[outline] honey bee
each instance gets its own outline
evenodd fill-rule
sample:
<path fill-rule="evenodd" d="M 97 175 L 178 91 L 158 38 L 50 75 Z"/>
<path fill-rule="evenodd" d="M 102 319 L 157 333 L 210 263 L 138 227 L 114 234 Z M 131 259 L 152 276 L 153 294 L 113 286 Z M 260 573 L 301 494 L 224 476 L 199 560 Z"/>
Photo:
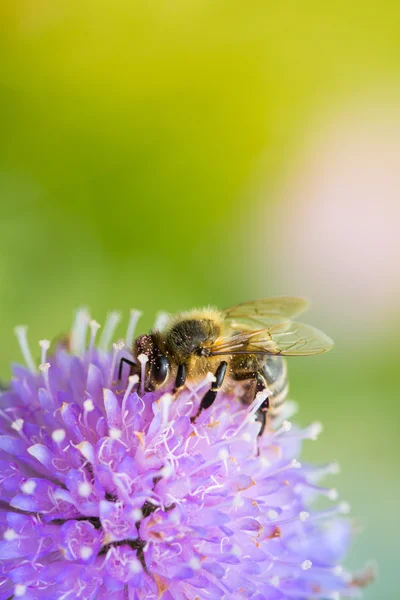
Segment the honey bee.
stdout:
<path fill-rule="evenodd" d="M 123 363 L 130 364 L 131 374 L 144 375 L 142 386 L 145 391 L 154 391 L 160 388 L 178 393 L 184 387 L 186 382 L 194 384 L 200 381 L 210 372 L 215 376 L 210 387 L 203 397 L 198 410 L 192 420 L 213 404 L 220 390 L 228 391 L 239 384 L 241 391 L 241 399 L 246 404 L 250 404 L 257 393 L 267 388 L 272 392 L 258 410 L 257 418 L 261 423 L 259 435 L 263 433 L 268 418 L 272 419 L 278 415 L 288 394 L 288 386 L 286 356 L 303 356 L 324 353 L 330 350 L 333 344 L 332 340 L 316 328 L 291 319 L 308 308 L 307 300 L 295 297 L 274 297 L 243 303 L 222 311 L 212 308 L 184 312 L 170 318 L 162 330 L 156 330 L 135 339 L 133 346 L 133 361 L 122 357 L 119 367 L 119 378 L 121 379 Z M 145 355 L 147 361 L 142 371 L 139 355 Z"/>

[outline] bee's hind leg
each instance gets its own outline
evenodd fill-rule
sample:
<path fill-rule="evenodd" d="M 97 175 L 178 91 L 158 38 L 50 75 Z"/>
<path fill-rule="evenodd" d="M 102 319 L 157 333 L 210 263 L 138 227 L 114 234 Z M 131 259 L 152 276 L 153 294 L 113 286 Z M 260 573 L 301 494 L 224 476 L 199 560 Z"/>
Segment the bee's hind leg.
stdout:
<path fill-rule="evenodd" d="M 225 376 L 227 368 L 227 361 L 222 361 L 219 365 L 216 371 L 215 376 L 215 380 L 212 384 L 210 389 L 206 393 L 203 397 L 197 412 L 191 419 L 192 423 L 200 415 L 203 409 L 208 409 L 212 405 L 216 398 L 218 392 L 222 386 Z"/>
<path fill-rule="evenodd" d="M 261 422 L 261 427 L 257 437 L 259 437 L 262 435 L 265 429 L 267 421 L 267 415 L 269 407 L 269 398 L 267 397 L 261 405 L 257 412 L 257 420 Z M 264 391 L 267 387 L 267 383 L 263 375 L 259 371 L 256 375 L 256 394 L 261 391 Z"/>

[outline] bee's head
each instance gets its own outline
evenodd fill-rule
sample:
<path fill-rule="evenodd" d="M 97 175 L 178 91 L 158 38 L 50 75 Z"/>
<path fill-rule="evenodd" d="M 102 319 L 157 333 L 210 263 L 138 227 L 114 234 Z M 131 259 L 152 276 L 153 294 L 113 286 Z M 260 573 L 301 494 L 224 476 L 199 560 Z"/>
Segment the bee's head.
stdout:
<path fill-rule="evenodd" d="M 167 382 L 170 372 L 170 362 L 160 349 L 155 335 L 142 335 L 135 340 L 134 349 L 134 356 L 138 366 L 139 370 L 138 374 L 141 381 L 144 368 L 144 387 L 145 391 L 153 391 L 159 388 Z M 147 361 L 141 369 L 139 356 L 143 355 L 147 357 Z"/>

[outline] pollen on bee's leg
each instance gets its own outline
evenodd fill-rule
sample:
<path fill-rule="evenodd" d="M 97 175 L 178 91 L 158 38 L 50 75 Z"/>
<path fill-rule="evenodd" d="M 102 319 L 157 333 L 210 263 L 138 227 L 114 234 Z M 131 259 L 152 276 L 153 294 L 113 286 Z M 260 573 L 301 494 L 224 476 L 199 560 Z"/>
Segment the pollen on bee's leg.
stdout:
<path fill-rule="evenodd" d="M 116 311 L 111 311 L 107 316 L 103 331 L 101 337 L 100 336 L 99 348 L 103 350 L 107 351 L 111 342 L 111 341 L 121 317 L 120 313 Z"/>
<path fill-rule="evenodd" d="M 17 597 L 22 597 L 26 594 L 27 588 L 28 590 L 27 585 L 20 583 L 18 583 L 14 585 L 14 597 L 19 598 Z"/>
<path fill-rule="evenodd" d="M 32 373 L 36 373 L 37 369 L 31 353 L 27 339 L 27 326 L 23 325 L 15 327 L 14 331 L 18 341 L 22 353 L 26 364 L 28 368 Z"/>
<path fill-rule="evenodd" d="M 133 339 L 137 323 L 143 312 L 133 309 L 130 312 L 130 317 L 126 334 L 125 338 L 125 342 L 126 346 L 130 348 L 132 347 Z"/>
<path fill-rule="evenodd" d="M 85 307 L 77 310 L 71 334 L 71 353 L 82 356 L 85 350 L 86 346 L 86 340 L 87 328 L 90 320 L 90 316 L 88 311 Z"/>

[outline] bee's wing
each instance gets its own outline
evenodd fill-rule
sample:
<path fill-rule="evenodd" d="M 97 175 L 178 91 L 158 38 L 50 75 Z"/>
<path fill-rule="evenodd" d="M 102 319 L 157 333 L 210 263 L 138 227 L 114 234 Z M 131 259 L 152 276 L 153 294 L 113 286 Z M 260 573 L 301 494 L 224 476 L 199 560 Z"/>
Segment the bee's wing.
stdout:
<path fill-rule="evenodd" d="M 302 323 L 286 321 L 261 330 L 246 331 L 235 335 L 217 340 L 210 350 L 212 355 L 247 354 L 266 354 L 286 356 L 295 356 L 319 354 L 329 351 L 333 347 L 333 342 L 329 337 L 319 330 L 311 326 Z"/>
<path fill-rule="evenodd" d="M 266 298 L 240 304 L 227 309 L 223 312 L 226 324 L 233 330 L 243 331 L 244 330 L 257 330 L 287 321 L 291 319 L 295 316 L 305 311 L 308 307 L 308 303 L 305 299 L 297 297 L 292 297 L 282 296 L 278 297 Z"/>

